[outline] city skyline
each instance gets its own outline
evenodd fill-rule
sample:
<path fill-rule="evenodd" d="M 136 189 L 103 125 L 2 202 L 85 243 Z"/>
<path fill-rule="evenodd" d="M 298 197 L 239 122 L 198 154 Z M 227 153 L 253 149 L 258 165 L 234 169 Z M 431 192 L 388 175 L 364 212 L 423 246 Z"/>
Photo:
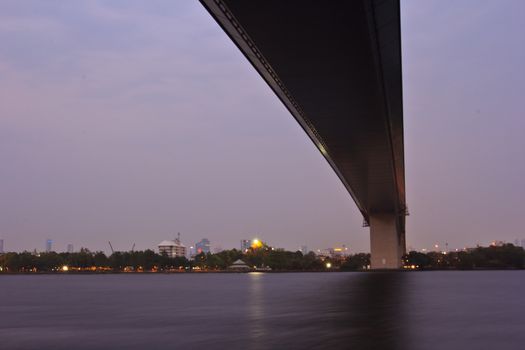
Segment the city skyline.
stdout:
<path fill-rule="evenodd" d="M 369 251 L 368 229 L 361 227 L 362 219 L 341 183 L 290 115 L 198 2 L 113 4 L 90 2 L 69 5 L 5 2 L 0 5 L 0 36 L 4 44 L 0 51 L 0 74 L 5 82 L 1 87 L 0 156 L 3 165 L 0 204 L 0 235 L 7 250 L 32 250 L 51 237 L 55 246 L 73 246 L 107 251 L 108 239 L 121 249 L 137 244 L 137 249 L 151 248 L 177 230 L 196 241 L 204 236 L 222 247 L 237 247 L 239 240 L 255 234 L 268 241 L 289 249 L 305 245 L 314 249 L 346 244 L 354 251 Z M 525 236 L 519 217 L 523 209 L 525 165 L 518 161 L 525 142 L 521 136 L 525 121 L 521 118 L 519 90 L 525 74 L 520 67 L 525 58 L 524 48 L 511 44 L 519 39 L 524 3 L 465 2 L 461 4 L 407 1 L 402 3 L 402 14 L 407 200 L 411 215 L 407 219 L 407 245 L 418 249 L 448 242 L 451 249 L 499 240 L 512 242 Z"/>
<path fill-rule="evenodd" d="M 348 254 L 369 253 L 369 251 L 361 251 L 355 250 L 341 241 L 333 246 L 320 246 L 309 249 L 307 245 L 301 244 L 297 244 L 296 246 L 286 247 L 259 239 L 260 236 L 255 236 L 249 239 L 240 239 L 240 245 L 228 247 L 224 247 L 220 244 L 216 244 L 204 237 L 200 239 L 195 239 L 186 241 L 181 238 L 180 243 L 186 247 L 188 258 L 201 252 L 208 253 L 216 253 L 224 250 L 237 249 L 241 251 L 245 251 L 252 246 L 254 241 L 259 241 L 278 249 L 284 249 L 290 251 L 300 251 L 305 254 L 311 251 L 315 253 L 320 253 L 332 249 L 346 248 Z M 525 238 L 516 238 L 511 241 L 493 240 L 486 242 L 477 242 L 463 246 L 450 246 L 446 241 L 437 241 L 427 246 L 421 247 L 407 246 L 407 253 L 411 251 L 425 252 L 440 251 L 460 251 L 477 247 L 494 246 L 498 246 L 509 243 L 517 247 L 521 247 L 525 248 Z M 55 249 L 55 241 L 51 239 L 46 239 L 40 248 L 36 246 L 31 248 L 26 248 L 19 250 L 10 250 L 5 248 L 5 240 L 0 239 L 0 253 L 7 252 L 64 252 L 71 253 L 75 252 L 74 245 L 70 243 L 62 244 L 64 242 L 58 242 L 58 248 Z M 112 248 L 107 241 L 107 245 L 105 249 L 93 249 L 88 246 L 80 244 L 80 249 L 87 249 L 92 252 L 101 251 L 107 254 L 112 254 Z M 140 250 L 148 250 L 158 251 L 159 244 L 153 242 L 151 245 Z M 202 251 L 198 252 L 197 245 L 207 242 L 208 248 Z M 137 250 L 134 243 L 131 249 L 115 249 L 121 252 Z M 173 240 L 168 238 L 167 241 L 176 241 L 180 238 L 173 238 Z"/>

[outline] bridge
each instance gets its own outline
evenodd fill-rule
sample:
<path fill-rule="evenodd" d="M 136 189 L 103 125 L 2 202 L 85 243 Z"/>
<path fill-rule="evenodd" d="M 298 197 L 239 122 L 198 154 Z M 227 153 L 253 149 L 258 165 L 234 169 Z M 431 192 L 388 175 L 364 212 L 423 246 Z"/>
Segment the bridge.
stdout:
<path fill-rule="evenodd" d="M 400 15 L 399 0 L 199 0 L 259 73 L 312 140 L 338 176 L 355 202 L 364 219 L 364 226 L 370 226 L 371 264 L 372 269 L 395 269 L 402 266 L 402 256 L 405 252 L 405 217 L 407 213 L 405 193 L 401 52 Z"/>

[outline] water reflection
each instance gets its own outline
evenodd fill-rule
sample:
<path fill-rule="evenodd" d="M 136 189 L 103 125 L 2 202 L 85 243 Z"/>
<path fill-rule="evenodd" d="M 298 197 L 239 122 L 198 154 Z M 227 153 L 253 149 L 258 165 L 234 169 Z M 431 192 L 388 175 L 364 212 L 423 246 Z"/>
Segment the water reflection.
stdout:
<path fill-rule="evenodd" d="M 2 276 L 0 283 L 0 349 L 41 349 L 64 350 L 73 348 L 83 350 L 124 348 L 128 350 L 172 348 L 181 349 L 207 348 L 222 349 L 469 349 L 523 349 L 525 321 L 524 311 L 525 271 L 477 271 L 471 272 L 372 273 L 281 273 L 259 274 L 113 275 L 80 275 Z"/>
<path fill-rule="evenodd" d="M 252 272 L 248 274 L 249 278 L 248 319 L 251 348 L 257 349 L 266 335 L 266 330 L 264 322 L 265 318 L 264 297 L 263 282 L 264 274 L 260 272 Z"/>
<path fill-rule="evenodd" d="M 343 284 L 338 292 L 337 305 L 341 310 L 335 319 L 336 325 L 344 335 L 344 343 L 349 344 L 351 348 L 362 349 L 407 349 L 408 331 L 405 308 L 408 304 L 406 289 L 406 274 L 397 272 L 377 272 L 373 273 L 364 273 L 354 276 Z M 336 342 L 341 343 L 342 338 Z"/>
<path fill-rule="evenodd" d="M 332 274 L 324 275 L 308 274 L 299 279 L 297 275 L 279 274 L 249 274 L 248 301 L 246 319 L 248 348 L 253 349 L 290 348 L 296 347 L 314 349 L 337 348 L 342 344 L 353 349 L 407 349 L 408 331 L 405 312 L 408 302 L 405 287 L 407 274 L 391 272 L 378 272 L 338 275 Z"/>

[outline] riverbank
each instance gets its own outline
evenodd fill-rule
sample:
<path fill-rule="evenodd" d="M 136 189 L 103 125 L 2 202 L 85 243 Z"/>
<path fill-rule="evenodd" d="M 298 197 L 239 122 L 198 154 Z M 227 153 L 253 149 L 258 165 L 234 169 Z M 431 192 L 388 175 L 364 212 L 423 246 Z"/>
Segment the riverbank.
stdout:
<path fill-rule="evenodd" d="M 86 249 L 73 253 L 63 253 L 49 252 L 45 253 L 25 252 L 19 253 L 13 252 L 0 254 L 0 273 L 149 273 L 235 273 L 255 271 L 266 272 L 276 272 L 369 271 L 370 263 L 370 253 L 360 253 L 341 256 L 326 256 L 312 252 L 307 253 L 286 251 L 263 246 L 263 247 L 242 252 L 236 249 L 226 250 L 213 254 L 199 254 L 189 259 L 183 256 L 170 257 L 165 254 L 158 254 L 151 250 L 124 252 L 115 252 L 108 257 L 102 252 L 91 252 Z M 525 252 L 523 248 L 508 244 L 498 246 L 471 248 L 459 251 L 439 252 L 420 252 L 412 251 L 403 257 L 404 270 L 448 271 L 453 270 L 465 271 L 474 270 L 512 270 L 525 268 Z"/>

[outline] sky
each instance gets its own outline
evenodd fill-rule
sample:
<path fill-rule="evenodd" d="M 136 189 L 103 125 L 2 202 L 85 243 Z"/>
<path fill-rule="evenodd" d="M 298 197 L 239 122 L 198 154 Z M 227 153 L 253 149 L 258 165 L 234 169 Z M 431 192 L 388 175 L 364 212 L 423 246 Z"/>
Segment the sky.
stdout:
<path fill-rule="evenodd" d="M 369 251 L 368 228 L 362 228 L 362 219 L 348 193 L 314 145 L 230 40 L 197 1 L 5 1 L 0 2 L 0 231 L 5 251 L 44 250 L 46 238 L 53 239 L 56 251 L 64 251 L 68 244 L 109 252 L 108 240 L 116 250 L 154 249 L 161 240 L 172 239 L 180 231 L 182 242 L 189 246 L 206 236 L 214 249 L 238 248 L 240 240 L 258 237 L 273 246 L 294 250 L 305 244 L 311 250 L 346 244 L 352 252 Z M 525 78 L 525 28 L 522 24 L 525 2 L 518 0 L 486 1 L 476 0 L 450 1 L 408 0 L 401 4 L 407 201 L 410 215 L 407 219 L 407 245 L 414 249 L 431 248 L 435 243 L 453 249 L 499 240 L 512 242 L 524 238 L 525 180 L 525 120 L 522 107 Z"/>

